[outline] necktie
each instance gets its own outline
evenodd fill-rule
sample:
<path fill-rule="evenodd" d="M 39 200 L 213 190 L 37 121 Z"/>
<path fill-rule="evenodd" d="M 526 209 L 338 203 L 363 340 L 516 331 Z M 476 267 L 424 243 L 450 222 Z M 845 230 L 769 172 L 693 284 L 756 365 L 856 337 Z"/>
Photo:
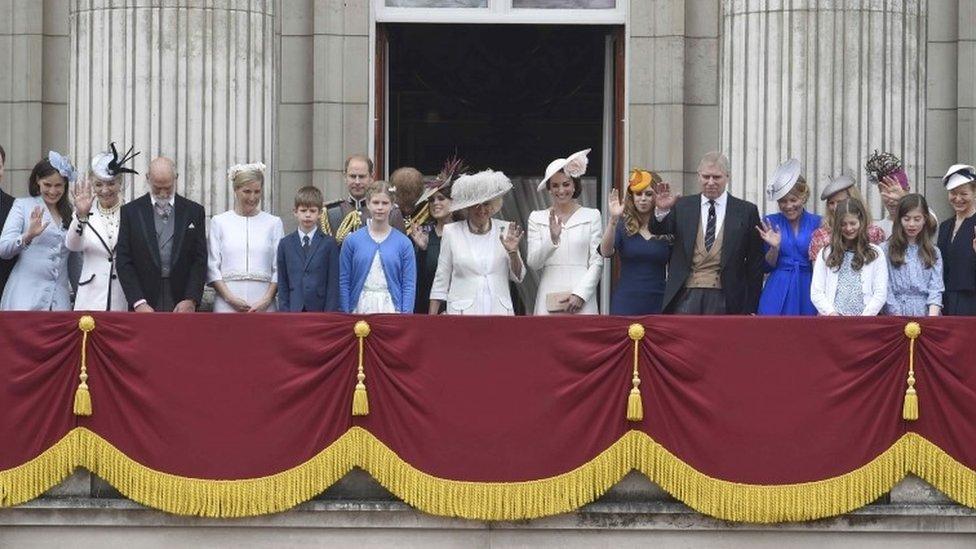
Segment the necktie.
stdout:
<path fill-rule="evenodd" d="M 706 250 L 710 251 L 715 241 L 716 223 L 716 218 L 715 201 L 710 199 L 708 202 L 709 206 L 704 242 Z"/>
<path fill-rule="evenodd" d="M 308 235 L 304 235 L 302 241 L 302 248 L 303 254 L 306 258 L 307 257 L 310 245 L 310 239 Z"/>
<path fill-rule="evenodd" d="M 156 202 L 154 206 L 157 213 L 165 222 L 169 218 L 172 212 L 172 206 L 167 202 Z"/>

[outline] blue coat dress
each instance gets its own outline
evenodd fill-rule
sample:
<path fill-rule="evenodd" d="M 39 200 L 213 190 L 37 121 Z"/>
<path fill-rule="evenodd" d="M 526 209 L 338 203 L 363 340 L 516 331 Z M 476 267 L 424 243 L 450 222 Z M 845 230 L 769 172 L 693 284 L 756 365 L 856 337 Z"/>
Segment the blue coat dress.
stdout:
<path fill-rule="evenodd" d="M 765 217 L 771 225 L 777 228 L 782 236 L 779 254 L 776 266 L 772 267 L 764 262 L 764 267 L 769 273 L 762 291 L 757 312 L 761 315 L 816 315 L 817 311 L 811 301 L 810 292 L 812 277 L 812 264 L 809 259 L 808 251 L 812 234 L 821 224 L 821 216 L 804 211 L 801 217 L 798 231 L 795 234 L 784 214 L 778 213 Z M 770 248 L 764 244 L 764 254 Z"/>
<path fill-rule="evenodd" d="M 65 245 L 66 231 L 62 224 L 55 223 L 41 196 L 16 199 L 0 235 L 0 256 L 4 259 L 18 258 L 0 299 L 0 310 L 71 311 L 68 263 L 69 251 Z M 50 224 L 25 248 L 17 248 L 16 241 L 26 230 L 30 222 L 30 216 L 35 207 L 43 208 L 43 221 Z"/>

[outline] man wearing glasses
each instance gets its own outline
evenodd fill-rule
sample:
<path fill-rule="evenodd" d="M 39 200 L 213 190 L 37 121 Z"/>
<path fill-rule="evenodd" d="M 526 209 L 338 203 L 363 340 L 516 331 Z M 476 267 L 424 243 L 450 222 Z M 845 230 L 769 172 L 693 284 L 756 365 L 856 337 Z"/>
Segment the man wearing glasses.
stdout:
<path fill-rule="evenodd" d="M 332 236 L 341 244 L 342 240 L 348 235 L 364 225 L 369 216 L 366 207 L 366 191 L 373 182 L 374 165 L 372 160 L 365 155 L 355 154 L 346 159 L 344 171 L 348 194 L 346 198 L 326 203 L 321 218 L 322 231 Z M 394 208 L 390 215 L 390 225 L 404 232 L 404 221 L 400 209 Z M 354 212 L 359 215 L 349 215 Z"/>

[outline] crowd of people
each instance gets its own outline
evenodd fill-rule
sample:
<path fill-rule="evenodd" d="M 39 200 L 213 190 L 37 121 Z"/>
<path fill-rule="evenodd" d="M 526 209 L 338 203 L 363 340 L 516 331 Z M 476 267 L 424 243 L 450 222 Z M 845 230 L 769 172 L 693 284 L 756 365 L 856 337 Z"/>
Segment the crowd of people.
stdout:
<path fill-rule="evenodd" d="M 856 176 L 847 170 L 827 181 L 819 198 L 827 204 L 823 217 L 807 210 L 811 190 L 796 159 L 783 162 L 768 181 L 764 191 L 780 212 L 760 217 L 757 206 L 729 194 L 729 160 L 719 152 L 706 153 L 698 166 L 699 193 L 679 197 L 656 172 L 635 168 L 623 189 L 610 191 L 604 212 L 579 204 L 589 149 L 550 162 L 536 191 L 550 195 L 551 207 L 530 213 L 524 226 L 496 217 L 513 183 L 503 172 L 488 169 L 472 174 L 459 158 L 448 159 L 438 176 L 428 179 L 410 166 L 395 170 L 388 181 L 374 181 L 372 160 L 357 154 L 344 164 L 348 197 L 327 203 L 316 186 L 299 188 L 293 200 L 297 230 L 285 236 L 282 219 L 261 209 L 266 167 L 259 163 L 232 166 L 227 175 L 235 197 L 233 209 L 207 219 L 204 207 L 178 194 L 179 173 L 169 157 L 152 158 L 146 176 L 149 192 L 124 204 L 123 180 L 135 155 L 131 148 L 122 156 L 113 143 L 80 175 L 67 158 L 53 151 L 35 165 L 29 177 L 29 197 L 14 199 L 0 190 L 0 310 L 196 311 L 208 284 L 215 290 L 214 312 L 313 311 L 488 315 L 514 315 L 513 290 L 530 270 L 540 273 L 539 292 L 531 314 L 598 314 L 598 286 L 609 259 L 616 258 L 620 267 L 609 306 L 610 314 L 908 315 L 976 315 L 976 167 L 954 164 L 942 179 L 955 215 L 939 223 L 922 195 L 913 193 L 898 157 L 877 151 L 864 166 L 868 177 L 880 190 L 887 217 L 874 223 L 860 193 Z M 7 154 L 0 147 L 0 181 Z M 81 258 L 73 271 L 72 257 Z"/>

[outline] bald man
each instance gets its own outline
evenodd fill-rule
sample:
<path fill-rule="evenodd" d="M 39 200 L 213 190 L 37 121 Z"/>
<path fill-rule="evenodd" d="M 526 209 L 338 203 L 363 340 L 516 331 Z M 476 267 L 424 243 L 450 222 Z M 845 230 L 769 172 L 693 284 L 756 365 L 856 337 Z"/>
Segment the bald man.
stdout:
<path fill-rule="evenodd" d="M 148 193 L 122 207 L 117 252 L 117 272 L 130 308 L 138 312 L 194 312 L 200 303 L 206 278 L 208 253 L 205 229 L 205 210 L 201 205 L 176 194 L 178 177 L 174 162 L 165 156 L 152 159 L 146 176 L 150 189 Z"/>

